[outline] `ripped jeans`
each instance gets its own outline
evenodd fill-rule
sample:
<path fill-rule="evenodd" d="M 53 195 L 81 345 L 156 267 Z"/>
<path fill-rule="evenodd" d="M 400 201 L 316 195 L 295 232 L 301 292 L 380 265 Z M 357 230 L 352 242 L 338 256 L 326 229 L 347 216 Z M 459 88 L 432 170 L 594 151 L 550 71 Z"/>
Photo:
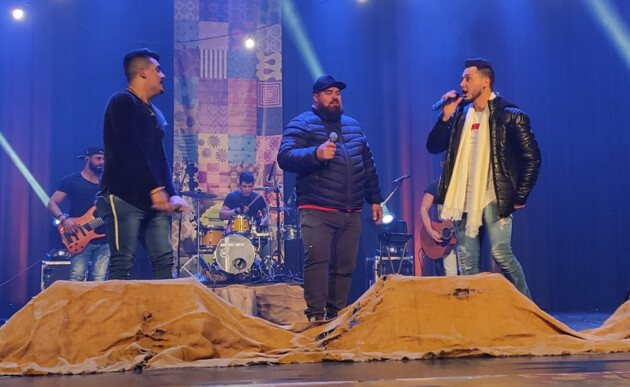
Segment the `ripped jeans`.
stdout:
<path fill-rule="evenodd" d="M 511 242 L 512 226 L 512 215 L 505 218 L 500 218 L 499 213 L 499 207 L 497 201 L 493 201 L 484 208 L 483 215 L 482 226 L 488 236 L 492 256 L 496 263 L 504 271 L 508 278 L 520 292 L 531 299 L 522 267 L 512 252 Z M 479 236 L 472 238 L 465 235 L 465 229 L 467 217 L 467 213 L 464 213 L 461 221 L 454 222 L 456 230 L 457 246 L 457 251 L 460 267 L 460 271 L 462 275 L 467 275 L 478 274 L 480 271 L 480 262 L 481 256 Z"/>

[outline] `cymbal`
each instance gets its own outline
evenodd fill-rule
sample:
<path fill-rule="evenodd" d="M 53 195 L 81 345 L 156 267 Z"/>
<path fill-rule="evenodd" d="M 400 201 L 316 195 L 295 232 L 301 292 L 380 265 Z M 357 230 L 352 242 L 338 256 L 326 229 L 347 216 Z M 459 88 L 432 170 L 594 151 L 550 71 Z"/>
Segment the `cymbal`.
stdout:
<path fill-rule="evenodd" d="M 217 195 L 200 191 L 184 191 L 186 192 L 181 192 L 181 195 L 197 199 L 210 199 L 215 198 L 218 196 Z"/>
<path fill-rule="evenodd" d="M 292 209 L 289 207 L 278 207 L 272 206 L 274 207 L 269 207 L 269 210 L 272 211 L 287 211 Z"/>
<path fill-rule="evenodd" d="M 273 187 L 256 187 L 252 189 L 255 191 L 266 191 L 264 192 L 272 191 L 273 189 Z"/>

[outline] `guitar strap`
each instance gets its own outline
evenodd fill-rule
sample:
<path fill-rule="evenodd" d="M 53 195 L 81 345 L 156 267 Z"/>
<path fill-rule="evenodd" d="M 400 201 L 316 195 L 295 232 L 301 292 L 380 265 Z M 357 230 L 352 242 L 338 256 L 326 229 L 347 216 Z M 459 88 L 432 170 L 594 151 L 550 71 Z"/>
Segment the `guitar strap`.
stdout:
<path fill-rule="evenodd" d="M 117 214 L 114 202 L 114 196 L 113 194 L 109 194 L 110 207 L 111 207 L 114 220 L 114 236 L 115 240 L 116 250 L 120 250 L 119 243 L 119 238 L 118 225 Z"/>

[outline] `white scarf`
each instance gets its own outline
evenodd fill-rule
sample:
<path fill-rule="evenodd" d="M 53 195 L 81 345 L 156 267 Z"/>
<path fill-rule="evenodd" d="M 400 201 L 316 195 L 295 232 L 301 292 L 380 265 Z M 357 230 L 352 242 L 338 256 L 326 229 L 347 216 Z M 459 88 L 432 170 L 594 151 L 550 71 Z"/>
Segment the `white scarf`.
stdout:
<path fill-rule="evenodd" d="M 482 224 L 483 210 L 486 204 L 486 194 L 490 164 L 489 117 L 489 109 L 487 105 L 483 113 L 478 131 L 477 152 L 472 151 L 470 143 L 471 131 L 475 114 L 475 109 L 471 105 L 467 108 L 467 113 L 450 182 L 446 195 L 441 215 L 442 219 L 457 221 L 462 220 L 462 213 L 467 212 L 467 218 L 465 232 L 468 237 L 476 237 Z M 470 160 L 474 166 L 472 176 L 468 176 L 469 157 L 476 156 L 476 160 Z M 471 196 L 466 198 L 467 179 L 471 179 L 472 185 Z"/>

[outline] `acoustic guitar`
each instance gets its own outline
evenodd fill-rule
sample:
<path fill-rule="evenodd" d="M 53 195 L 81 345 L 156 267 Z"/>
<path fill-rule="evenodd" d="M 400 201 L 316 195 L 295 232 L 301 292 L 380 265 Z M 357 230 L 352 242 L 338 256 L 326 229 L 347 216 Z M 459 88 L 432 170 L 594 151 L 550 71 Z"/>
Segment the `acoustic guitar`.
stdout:
<path fill-rule="evenodd" d="M 104 237 L 107 234 L 99 234 L 94 230 L 105 223 L 101 217 L 95 218 L 93 213 L 96 211 L 96 207 L 92 206 L 87 212 L 80 217 L 75 218 L 71 218 L 76 224 L 79 229 L 76 235 L 71 234 L 66 232 L 62 224 L 58 224 L 57 227 L 61 237 L 62 242 L 70 253 L 75 254 L 82 252 L 91 240 Z"/>
<path fill-rule="evenodd" d="M 422 250 L 427 257 L 433 259 L 441 259 L 450 253 L 456 243 L 454 224 L 450 221 L 443 221 L 441 222 L 432 222 L 431 224 L 434 230 L 436 230 L 442 237 L 442 242 L 439 243 L 432 239 L 427 230 L 423 227 L 421 228 L 420 235 Z"/>

